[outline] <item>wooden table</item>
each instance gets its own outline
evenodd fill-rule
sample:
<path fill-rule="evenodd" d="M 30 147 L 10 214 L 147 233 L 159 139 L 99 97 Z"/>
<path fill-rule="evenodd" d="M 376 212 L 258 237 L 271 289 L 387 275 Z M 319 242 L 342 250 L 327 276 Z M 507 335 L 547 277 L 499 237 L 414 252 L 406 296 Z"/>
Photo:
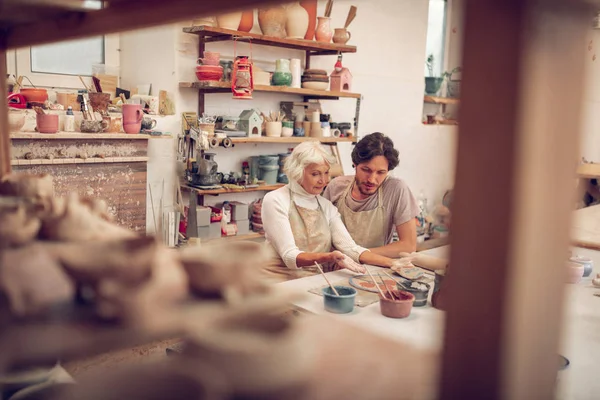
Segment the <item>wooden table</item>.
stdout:
<path fill-rule="evenodd" d="M 572 242 L 574 246 L 596 250 L 600 250 L 600 205 L 597 205 L 577 210 L 574 212 L 572 224 Z"/>
<path fill-rule="evenodd" d="M 600 391 L 600 382 L 595 375 L 600 363 L 600 298 L 592 295 L 600 290 L 592 287 L 590 277 L 575 285 L 567 285 L 566 308 L 566 316 L 563 327 L 563 339 L 559 352 L 570 360 L 571 364 L 567 369 L 559 372 L 558 376 L 557 399 L 590 399 L 597 398 Z M 443 341 L 445 313 L 430 306 L 412 308 L 410 316 L 404 319 L 389 319 L 380 314 L 378 303 L 363 307 L 356 307 L 352 313 L 340 315 L 330 314 L 324 310 L 322 297 L 307 292 L 303 298 L 295 302 L 294 306 L 306 312 L 332 316 L 347 323 L 389 338 L 411 344 L 419 348 L 441 350 Z M 306 291 L 323 284 L 324 280 L 320 275 L 279 283 L 279 286 L 296 291 Z M 591 257 L 595 264 L 595 273 L 600 271 L 600 251 L 575 248 L 574 253 Z M 447 257 L 449 245 L 422 252 L 437 257 Z M 330 281 L 334 282 L 348 276 L 349 272 L 342 270 L 327 273 Z"/>

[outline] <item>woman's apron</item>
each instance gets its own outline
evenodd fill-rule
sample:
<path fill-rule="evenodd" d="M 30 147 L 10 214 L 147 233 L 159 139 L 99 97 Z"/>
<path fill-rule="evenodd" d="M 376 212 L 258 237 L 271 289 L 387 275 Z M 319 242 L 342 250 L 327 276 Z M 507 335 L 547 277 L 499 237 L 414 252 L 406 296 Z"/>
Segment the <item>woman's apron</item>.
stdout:
<path fill-rule="evenodd" d="M 376 208 L 372 210 L 355 212 L 347 206 L 347 197 L 350 196 L 354 183 L 353 181 L 345 190 L 336 205 L 343 221 L 351 236 L 358 245 L 367 248 L 373 248 L 385 245 L 387 234 L 385 231 L 385 215 L 382 198 L 382 186 L 379 187 L 377 192 L 378 200 L 378 204 Z"/>
<path fill-rule="evenodd" d="M 290 189 L 290 204 L 289 219 L 296 246 L 302 251 L 313 253 L 326 253 L 331 251 L 332 247 L 331 232 L 326 218 L 320 204 L 316 210 L 309 209 L 296 205 L 293 200 L 293 193 Z M 269 279 L 278 282 L 296 279 L 320 273 L 316 267 L 304 267 L 296 269 L 291 269 L 287 267 L 272 245 L 269 246 L 272 253 L 271 262 L 264 269 Z M 321 264 L 325 271 L 333 270 L 327 263 Z"/>

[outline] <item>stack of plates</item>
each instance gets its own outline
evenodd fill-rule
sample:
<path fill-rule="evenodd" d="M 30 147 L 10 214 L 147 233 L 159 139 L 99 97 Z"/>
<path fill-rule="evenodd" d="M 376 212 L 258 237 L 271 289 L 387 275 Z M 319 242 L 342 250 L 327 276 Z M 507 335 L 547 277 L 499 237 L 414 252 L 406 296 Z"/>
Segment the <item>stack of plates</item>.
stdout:
<path fill-rule="evenodd" d="M 303 88 L 317 90 L 327 90 L 329 86 L 329 76 L 325 70 L 313 69 L 306 69 L 301 79 Z"/>

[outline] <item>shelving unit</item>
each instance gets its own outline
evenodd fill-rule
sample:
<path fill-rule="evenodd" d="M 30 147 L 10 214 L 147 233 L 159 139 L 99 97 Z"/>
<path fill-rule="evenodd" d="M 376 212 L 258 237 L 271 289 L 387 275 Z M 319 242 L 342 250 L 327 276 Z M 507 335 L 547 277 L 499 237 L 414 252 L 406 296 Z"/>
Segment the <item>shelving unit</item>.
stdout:
<path fill-rule="evenodd" d="M 459 105 L 461 100 L 457 98 L 443 97 L 434 96 L 428 95 L 424 95 L 424 103 L 441 105 L 442 109 L 442 113 L 445 114 L 447 105 Z M 433 125 L 458 125 L 458 121 L 454 119 L 444 119 L 446 120 L 436 121 Z"/>
<path fill-rule="evenodd" d="M 276 184 L 274 185 L 260 185 L 257 187 L 252 187 L 241 189 L 229 189 L 225 188 L 211 189 L 202 189 L 187 185 L 182 185 L 181 188 L 195 193 L 201 196 L 208 195 L 214 195 L 236 193 L 259 192 L 267 192 L 275 190 L 280 188 L 284 186 L 284 184 Z M 199 205 L 203 205 L 203 203 L 199 203 Z"/>
<path fill-rule="evenodd" d="M 184 33 L 199 35 L 199 56 L 205 51 L 206 43 L 235 40 L 249 42 L 253 44 L 292 49 L 304 52 L 306 68 L 310 68 L 311 57 L 322 55 L 336 55 L 342 53 L 355 53 L 357 50 L 355 46 L 342 45 L 299 39 L 284 39 L 208 26 L 195 26 L 182 29 Z M 347 98 L 356 100 L 354 127 L 355 136 L 342 138 L 331 137 L 325 138 L 297 137 L 230 137 L 232 144 L 250 144 L 269 143 L 294 144 L 309 141 L 317 141 L 332 146 L 342 142 L 355 143 L 358 130 L 360 107 L 362 96 L 358 93 L 313 90 L 280 86 L 254 85 L 254 92 L 269 93 L 277 95 L 285 95 L 302 96 L 305 103 L 312 99 L 335 100 Z M 231 82 L 211 81 L 194 82 L 179 82 L 179 88 L 198 90 L 198 115 L 205 113 L 206 94 L 217 93 L 231 93 Z M 224 189 L 216 189 L 204 190 L 185 185 L 181 188 L 197 196 L 190 196 L 190 207 L 204 204 L 204 196 L 234 193 L 241 193 L 262 191 L 266 192 L 278 189 L 284 185 L 278 184 L 276 185 L 263 185 L 258 187 L 239 190 Z M 332 152 L 339 158 L 339 151 L 332 147 Z"/>

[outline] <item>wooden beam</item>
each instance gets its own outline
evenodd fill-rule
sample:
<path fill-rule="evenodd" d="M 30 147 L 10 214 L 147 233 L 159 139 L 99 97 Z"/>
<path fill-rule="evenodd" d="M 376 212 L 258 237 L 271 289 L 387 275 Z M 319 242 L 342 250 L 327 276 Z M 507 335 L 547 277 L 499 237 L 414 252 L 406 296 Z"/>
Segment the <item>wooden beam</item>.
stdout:
<path fill-rule="evenodd" d="M 3 35 L 5 45 L 10 49 L 97 35 L 106 34 L 144 28 L 186 20 L 203 15 L 213 15 L 233 10 L 254 8 L 260 5 L 274 3 L 281 3 L 281 0 L 241 0 L 217 1 L 176 0 L 129 0 L 109 3 L 107 8 L 95 11 L 65 11 L 64 16 L 52 20 L 40 19 L 34 22 L 18 25 L 7 29 Z M 31 12 L 35 13 L 35 6 L 31 6 Z"/>
<path fill-rule="evenodd" d="M 6 50 L 0 48 L 0 179 L 11 172 L 11 166 L 10 162 L 11 158 L 10 153 L 10 148 L 11 144 L 9 134 L 8 112 L 7 95 L 7 82 L 5 78 L 7 73 L 7 65 Z"/>
<path fill-rule="evenodd" d="M 574 198 L 573 180 L 578 147 L 577 142 L 584 71 L 583 67 L 585 35 L 591 16 L 582 4 L 565 1 L 526 1 L 466 0 L 465 34 L 457 172 L 453 210 L 452 249 L 447 284 L 447 319 L 440 391 L 442 399 L 473 398 L 498 399 L 553 399 L 557 365 L 557 355 L 564 286 L 564 266 L 569 240 L 569 220 Z M 491 164 L 495 166 L 492 170 L 483 167 Z"/>

